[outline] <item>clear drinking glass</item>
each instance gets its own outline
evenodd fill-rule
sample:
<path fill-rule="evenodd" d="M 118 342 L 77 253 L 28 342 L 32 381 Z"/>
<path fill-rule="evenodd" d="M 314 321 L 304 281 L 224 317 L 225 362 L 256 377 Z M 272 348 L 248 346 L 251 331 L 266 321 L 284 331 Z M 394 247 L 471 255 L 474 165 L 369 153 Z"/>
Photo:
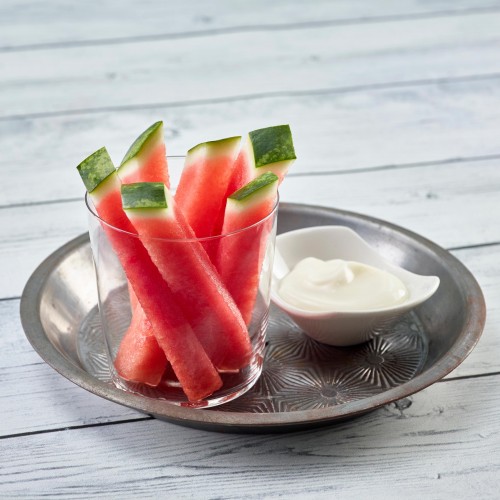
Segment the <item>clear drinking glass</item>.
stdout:
<path fill-rule="evenodd" d="M 89 231 L 97 281 L 100 316 L 112 380 L 119 389 L 163 400 L 173 404 L 197 408 L 210 407 L 232 400 L 248 391 L 256 382 L 262 370 L 265 333 L 268 322 L 270 299 L 270 290 L 276 230 L 277 203 L 270 214 L 252 226 L 225 235 L 207 238 L 179 240 L 156 240 L 157 247 L 178 264 L 173 267 L 182 282 L 169 283 L 170 294 L 157 293 L 164 285 L 154 288 L 154 280 L 144 280 L 150 289 L 133 290 L 122 265 L 123 260 L 128 262 L 125 266 L 135 266 L 142 276 L 149 273 L 151 262 L 142 270 L 146 260 L 143 253 L 136 259 L 129 253 L 135 248 L 145 250 L 138 235 L 112 227 L 100 219 L 92 202 L 87 195 L 86 201 L 89 212 Z M 240 284 L 252 306 L 245 322 L 239 317 L 237 323 L 244 326 L 248 333 L 250 350 L 241 369 L 218 367 L 217 372 L 223 385 L 214 392 L 201 399 L 189 400 L 184 392 L 171 364 L 161 359 L 164 353 L 151 321 L 148 329 L 144 327 L 145 318 L 139 316 L 140 303 L 145 299 L 153 302 L 159 315 L 181 310 L 177 317 L 182 325 L 188 323 L 197 340 L 215 335 L 222 338 L 234 327 L 233 316 L 225 317 L 223 323 L 203 322 L 204 316 L 196 306 L 200 300 L 205 305 L 198 279 L 193 279 L 190 272 L 184 277 L 182 256 L 188 248 L 201 249 L 215 261 L 217 252 L 233 258 L 232 270 L 234 282 Z M 155 379 L 145 383 L 123 378 L 116 369 L 124 359 L 117 357 L 127 343 L 126 360 L 149 373 L 151 367 L 156 366 Z M 176 351 L 188 367 L 197 368 L 196 357 L 197 349 L 180 348 Z M 172 182 L 177 182 L 184 161 L 182 157 L 169 157 L 168 161 Z M 176 292 L 193 294 L 193 310 L 189 303 L 179 307 Z M 127 252 L 117 255 L 117 240 Z M 207 356 L 217 359 L 217 352 L 207 352 Z M 208 275 L 216 268 L 210 264 Z M 139 363 L 150 363 L 145 368 Z M 224 254 L 226 249 L 230 249 L 230 254 Z M 161 370 L 163 361 L 165 369 Z"/>

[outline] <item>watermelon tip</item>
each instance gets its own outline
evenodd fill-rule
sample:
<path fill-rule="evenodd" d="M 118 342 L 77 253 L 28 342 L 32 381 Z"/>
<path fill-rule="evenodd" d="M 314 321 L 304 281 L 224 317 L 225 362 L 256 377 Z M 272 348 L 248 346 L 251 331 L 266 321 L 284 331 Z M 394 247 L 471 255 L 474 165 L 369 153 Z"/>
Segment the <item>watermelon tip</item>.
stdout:
<path fill-rule="evenodd" d="M 113 173 L 116 172 L 114 165 L 105 147 L 102 147 L 93 153 L 85 159 L 76 167 L 88 192 L 91 193 L 108 177 Z"/>

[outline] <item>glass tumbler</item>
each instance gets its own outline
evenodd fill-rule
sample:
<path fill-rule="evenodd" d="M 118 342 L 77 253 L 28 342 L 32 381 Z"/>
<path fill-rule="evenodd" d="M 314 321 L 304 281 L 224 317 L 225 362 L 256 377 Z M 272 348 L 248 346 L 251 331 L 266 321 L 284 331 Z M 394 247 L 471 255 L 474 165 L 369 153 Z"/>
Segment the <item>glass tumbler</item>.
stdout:
<path fill-rule="evenodd" d="M 87 195 L 86 200 L 89 216 L 89 231 L 97 282 L 99 311 L 111 376 L 115 385 L 122 390 L 192 408 L 205 408 L 228 402 L 245 393 L 254 385 L 261 373 L 270 302 L 270 291 L 276 230 L 277 203 L 269 214 L 254 224 L 234 232 L 208 238 L 162 239 L 147 242 L 136 234 L 113 227 L 100 218 L 91 199 Z M 182 157 L 168 157 L 172 183 L 177 181 L 184 161 Z M 151 242 L 155 252 L 167 263 L 169 275 L 162 274 L 151 257 Z"/>

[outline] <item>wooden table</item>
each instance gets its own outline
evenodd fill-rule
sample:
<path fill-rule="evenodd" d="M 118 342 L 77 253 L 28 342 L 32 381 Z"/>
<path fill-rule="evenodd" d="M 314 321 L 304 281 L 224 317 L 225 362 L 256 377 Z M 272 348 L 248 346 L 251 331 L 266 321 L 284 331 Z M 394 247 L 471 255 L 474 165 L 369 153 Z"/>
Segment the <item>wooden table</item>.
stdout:
<path fill-rule="evenodd" d="M 0 497 L 123 498 L 260 498 L 264 497 L 361 498 L 498 498 L 500 494 L 500 65 L 500 0 L 379 0 L 211 2 L 138 2 L 126 1 L 74 2 L 1 0 L 0 7 L 0 241 Z M 484 336 L 471 356 L 444 380 L 415 395 L 350 422 L 307 432 L 265 436 L 220 434 L 189 429 L 158 421 L 93 395 L 70 383 L 46 365 L 27 343 L 18 317 L 21 289 L 37 265 L 65 242 L 87 230 L 82 187 L 74 166 L 102 144 L 118 159 L 141 130 L 157 119 L 165 120 L 168 152 L 181 154 L 196 143 L 279 123 L 291 123 L 299 158 L 281 190 L 281 200 L 341 208 L 382 218 L 415 231 L 445 247 L 469 267 L 482 286 L 489 310 Z"/>

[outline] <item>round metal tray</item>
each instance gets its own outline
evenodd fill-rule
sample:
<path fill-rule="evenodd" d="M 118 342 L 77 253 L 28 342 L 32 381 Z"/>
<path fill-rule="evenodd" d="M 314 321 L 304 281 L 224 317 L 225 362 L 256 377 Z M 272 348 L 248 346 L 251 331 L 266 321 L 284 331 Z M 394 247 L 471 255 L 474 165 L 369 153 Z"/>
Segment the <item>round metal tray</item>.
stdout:
<path fill-rule="evenodd" d="M 124 392 L 110 382 L 100 330 L 94 273 L 88 235 L 83 235 L 69 242 L 46 259 L 31 276 L 23 292 L 21 303 L 21 320 L 29 341 L 42 358 L 63 376 L 96 395 L 170 422 L 209 430 L 231 432 L 283 432 L 324 425 L 355 417 L 421 390 L 442 378 L 460 364 L 475 346 L 483 330 L 486 312 L 483 295 L 474 277 L 456 258 L 435 244 L 409 231 L 386 222 L 362 215 L 328 208 L 282 203 L 279 208 L 278 232 L 319 225 L 345 225 L 355 230 L 384 257 L 413 272 L 440 276 L 441 284 L 434 296 L 395 324 L 375 332 L 374 338 L 365 344 L 347 348 L 335 348 L 316 343 L 303 334 L 288 317 L 272 307 L 263 373 L 254 388 L 235 401 L 212 409 L 194 409 L 176 406 L 155 398 Z"/>

